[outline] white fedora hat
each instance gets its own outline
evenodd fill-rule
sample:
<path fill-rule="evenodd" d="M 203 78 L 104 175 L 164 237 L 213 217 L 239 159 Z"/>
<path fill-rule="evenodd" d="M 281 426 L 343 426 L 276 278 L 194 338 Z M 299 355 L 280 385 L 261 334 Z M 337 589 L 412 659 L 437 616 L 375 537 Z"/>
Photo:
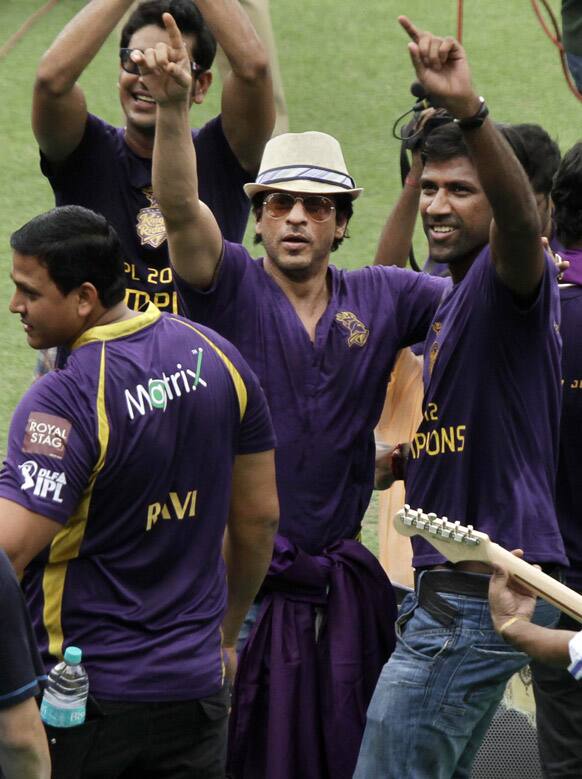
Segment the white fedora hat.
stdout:
<path fill-rule="evenodd" d="M 278 191 L 303 192 L 322 194 L 348 194 L 354 199 L 360 195 L 362 188 L 357 188 L 354 181 L 348 172 L 339 142 L 333 136 L 320 132 L 311 131 L 302 133 L 287 133 L 274 137 L 266 144 L 256 182 L 244 184 L 244 191 L 249 198 L 262 191 Z"/>

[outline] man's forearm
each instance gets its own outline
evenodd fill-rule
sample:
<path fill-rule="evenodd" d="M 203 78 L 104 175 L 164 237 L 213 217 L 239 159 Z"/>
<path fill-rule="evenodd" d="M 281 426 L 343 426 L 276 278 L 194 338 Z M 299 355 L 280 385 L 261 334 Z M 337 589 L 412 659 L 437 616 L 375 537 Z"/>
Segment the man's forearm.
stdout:
<path fill-rule="evenodd" d="M 132 4 L 133 0 L 92 0 L 69 22 L 42 58 L 37 73 L 37 81 L 55 95 L 64 94 L 72 88 L 84 70 L 94 58 L 106 40 Z"/>
<path fill-rule="evenodd" d="M 394 265 L 405 268 L 412 244 L 412 239 L 417 216 L 420 196 L 420 187 L 419 178 L 422 171 L 421 167 L 417 178 L 409 173 L 397 201 L 384 224 L 376 252 L 374 264 L 379 265 Z"/>
<path fill-rule="evenodd" d="M 249 18 L 238 0 L 196 0 L 196 4 L 203 16 L 206 23 L 223 50 L 228 60 L 233 73 L 238 77 L 250 80 L 255 79 L 258 73 L 263 73 L 268 67 L 268 55 Z"/>
<path fill-rule="evenodd" d="M 536 202 L 529 181 L 523 168 L 508 143 L 497 130 L 491 120 L 486 119 L 481 128 L 465 131 L 464 139 L 469 149 L 483 189 L 492 208 L 496 226 L 500 231 L 519 232 L 525 239 L 526 235 L 540 236 L 540 228 Z"/>
<path fill-rule="evenodd" d="M 271 561 L 273 549 L 273 540 L 277 523 L 274 519 L 261 533 L 257 533 L 244 541 L 237 541 L 227 531 L 224 544 L 224 556 L 227 568 L 228 590 L 227 608 L 223 622 L 223 642 L 225 646 L 234 646 L 244 618 L 264 579 Z"/>
<path fill-rule="evenodd" d="M 569 641 L 576 635 L 572 631 L 549 629 L 521 619 L 515 621 L 503 631 L 502 636 L 507 642 L 536 660 L 552 665 L 564 667 L 570 662 L 569 647 Z"/>
<path fill-rule="evenodd" d="M 40 718 L 37 705 L 34 698 L 30 698 L 12 707 L 0 711 L 0 766 L 6 779 L 50 779 L 50 757 L 45 733 Z"/>
<path fill-rule="evenodd" d="M 152 169 L 152 181 L 153 189 L 166 222 L 179 223 L 191 218 L 198 205 L 198 184 L 196 155 L 192 141 L 187 102 L 183 101 L 158 106 Z"/>
<path fill-rule="evenodd" d="M 0 745 L 0 766 L 6 779 L 50 779 L 51 774 L 50 765 L 50 759 L 47 754 L 41 754 L 34 746 L 15 748 L 7 748 Z"/>

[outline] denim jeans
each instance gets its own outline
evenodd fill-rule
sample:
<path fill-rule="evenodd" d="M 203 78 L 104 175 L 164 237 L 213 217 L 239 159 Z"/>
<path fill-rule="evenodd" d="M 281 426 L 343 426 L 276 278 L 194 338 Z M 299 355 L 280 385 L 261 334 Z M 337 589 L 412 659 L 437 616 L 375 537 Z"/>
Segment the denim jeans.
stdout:
<path fill-rule="evenodd" d="M 262 603 L 262 598 L 257 598 L 252 603 L 246 615 L 237 638 L 236 651 L 239 656 L 243 648 L 247 641 L 258 617 Z"/>
<path fill-rule="evenodd" d="M 486 598 L 443 593 L 438 594 L 453 609 L 454 616 L 446 624 L 420 605 L 418 595 L 429 572 L 420 574 L 416 592 L 407 595 L 402 603 L 396 626 L 397 646 L 388 663 L 384 666 L 367 713 L 367 722 L 354 779 L 432 779 L 469 778 L 475 755 L 483 739 L 510 677 L 528 663 L 529 657 L 506 644 L 494 631 Z M 540 625 L 553 626 L 558 618 L 557 608 L 539 600 L 533 620 Z M 480 574 L 465 574 L 469 577 L 487 578 Z"/>

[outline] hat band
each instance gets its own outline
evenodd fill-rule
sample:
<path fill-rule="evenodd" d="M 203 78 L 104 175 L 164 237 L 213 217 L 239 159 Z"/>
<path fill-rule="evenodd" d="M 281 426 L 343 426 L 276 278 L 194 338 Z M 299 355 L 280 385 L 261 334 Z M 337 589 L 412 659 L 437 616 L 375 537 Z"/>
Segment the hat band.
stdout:
<path fill-rule="evenodd" d="M 352 178 L 348 175 L 335 170 L 310 166 L 284 166 L 267 170 L 259 173 L 256 180 L 256 184 L 269 185 L 294 180 L 307 180 L 334 185 L 349 190 L 355 188 L 355 184 Z"/>

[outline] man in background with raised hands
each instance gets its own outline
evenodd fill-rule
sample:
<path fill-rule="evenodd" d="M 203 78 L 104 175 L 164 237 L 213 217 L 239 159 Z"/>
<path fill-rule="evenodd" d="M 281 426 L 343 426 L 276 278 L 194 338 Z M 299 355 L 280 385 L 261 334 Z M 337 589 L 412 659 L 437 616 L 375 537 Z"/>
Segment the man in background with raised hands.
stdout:
<path fill-rule="evenodd" d="M 425 142 L 420 208 L 432 260 L 448 264 L 453 284 L 437 310 L 425 342 L 423 419 L 411 446 L 407 475 L 407 503 L 475 527 L 506 548 L 523 548 L 527 561 L 539 563 L 551 573 L 567 562 L 555 515 L 553 487 L 557 461 L 561 385 L 558 289 L 554 264 L 543 252 L 541 225 L 532 188 L 516 156 L 489 118 L 486 102 L 475 93 L 465 52 L 457 41 L 422 31 L 404 16 L 398 19 L 410 38 L 409 51 L 418 79 L 433 101 L 450 113 L 452 121 L 432 131 Z M 446 779 L 470 776 L 473 760 L 511 675 L 528 663 L 528 656 L 507 646 L 495 632 L 487 601 L 490 567 L 477 561 L 451 565 L 425 539 L 413 538 L 416 589 L 401 604 L 397 648 L 383 670 L 368 711 L 366 730 L 355 775 L 356 779 Z M 558 610 L 540 601 L 534 620 L 552 626 Z"/>

